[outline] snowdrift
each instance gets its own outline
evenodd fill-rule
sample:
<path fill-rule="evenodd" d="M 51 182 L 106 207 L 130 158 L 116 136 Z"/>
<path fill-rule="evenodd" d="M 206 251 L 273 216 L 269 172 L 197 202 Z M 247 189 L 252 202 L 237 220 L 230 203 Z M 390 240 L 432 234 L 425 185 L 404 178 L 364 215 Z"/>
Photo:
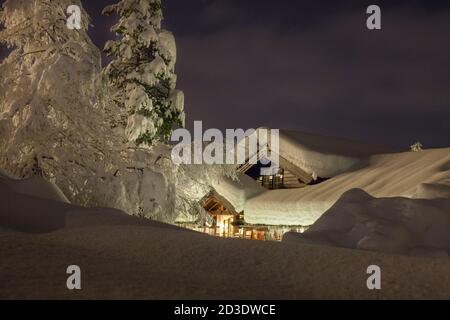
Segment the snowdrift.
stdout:
<path fill-rule="evenodd" d="M 447 258 L 450 253 L 450 199 L 440 198 L 431 200 L 425 199 L 391 198 L 374 198 L 358 188 L 345 193 L 333 207 L 329 210 L 312 226 L 304 234 L 289 233 L 284 236 L 283 241 L 292 242 L 297 241 L 330 245 L 355 249 L 362 249 L 409 255 L 418 255 Z"/>
<path fill-rule="evenodd" d="M 62 191 L 55 185 L 47 181 L 40 177 L 36 176 L 21 180 L 17 179 L 12 179 L 6 175 L 2 175 L 0 171 L 0 187 L 5 187 L 9 189 L 14 192 L 35 197 L 51 200 L 62 202 L 69 203 L 69 201 Z"/>
<path fill-rule="evenodd" d="M 174 226 L 153 221 L 133 217 L 119 210 L 110 208 L 87 208 L 74 205 L 69 203 L 67 199 L 57 186 L 38 177 L 22 180 L 13 180 L 0 175 L 0 229 L 30 233 L 45 233 L 70 228 L 89 226 L 122 225 L 142 225 L 163 227 L 167 229 L 185 230 Z"/>
<path fill-rule="evenodd" d="M 375 197 L 398 197 L 432 199 L 440 197 L 448 197 L 450 182 L 450 148 L 445 148 L 415 152 L 410 152 L 391 154 L 374 155 L 360 160 L 359 167 L 337 176 L 317 185 L 308 186 L 301 189 L 267 191 L 248 200 L 245 205 L 245 219 L 247 223 L 254 224 L 283 225 L 300 225 L 307 226 L 311 225 L 323 214 L 334 205 L 343 193 L 356 188 L 361 189 Z"/>
<path fill-rule="evenodd" d="M 54 199 L 50 187 L 47 194 L 34 193 L 41 182 L 29 182 L 25 190 L 13 180 L 0 185 L 0 299 L 105 299 L 256 299 L 399 299 L 448 298 L 450 260 L 424 259 L 296 243 L 283 243 L 216 238 L 161 223 L 131 217 L 118 210 L 104 208 L 94 209 L 84 208 Z M 366 289 L 366 268 L 375 262 L 383 269 L 383 290 L 375 292 Z M 82 268 L 83 290 L 75 292 L 66 289 L 66 267 L 74 263 Z M 14 190 L 6 185 L 13 184 Z"/>

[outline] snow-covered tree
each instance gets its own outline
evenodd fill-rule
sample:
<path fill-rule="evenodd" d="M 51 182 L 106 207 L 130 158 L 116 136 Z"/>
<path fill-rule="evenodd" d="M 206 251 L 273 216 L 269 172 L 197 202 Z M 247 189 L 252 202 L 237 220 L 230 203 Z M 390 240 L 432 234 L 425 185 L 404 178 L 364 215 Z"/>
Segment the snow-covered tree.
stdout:
<path fill-rule="evenodd" d="M 82 8 L 80 0 L 8 0 L 3 3 L 0 15 L 0 22 L 4 28 L 0 34 L 0 41 L 11 48 L 11 52 L 0 65 L 0 167 L 15 177 L 26 178 L 38 174 L 57 184 L 71 201 L 84 205 L 101 205 L 103 196 L 100 190 L 107 184 L 98 177 L 107 178 L 115 172 L 118 161 L 115 156 L 118 152 L 112 149 L 114 137 L 106 128 L 101 110 L 95 108 L 97 99 L 98 82 L 101 71 L 101 55 L 87 35 L 88 16 Z M 71 5 L 77 5 L 81 10 L 81 29 L 71 29 L 67 27 L 67 8 Z"/>
<path fill-rule="evenodd" d="M 25 179 L 38 174 L 56 184 L 72 203 L 93 207 L 113 207 L 131 214 L 142 214 L 149 218 L 170 222 L 175 219 L 175 180 L 166 178 L 170 163 L 163 166 L 154 165 L 159 154 L 141 150 L 131 150 L 122 142 L 123 138 L 110 128 L 107 116 L 99 100 L 101 72 L 100 51 L 87 36 L 88 17 L 79 0 L 8 0 L 3 3 L 0 22 L 5 28 L 1 33 L 0 37 L 12 50 L 0 65 L 0 168 L 12 176 Z M 81 29 L 70 29 L 67 25 L 67 8 L 71 5 L 77 5 L 81 10 Z"/>
<path fill-rule="evenodd" d="M 108 79 L 115 92 L 113 100 L 118 104 L 123 113 L 121 123 L 125 130 L 128 141 L 134 142 L 138 145 L 150 145 L 159 140 L 168 140 L 174 127 L 184 126 L 184 96 L 182 92 L 175 89 L 176 85 L 175 65 L 176 61 L 176 46 L 174 36 L 168 31 L 161 29 L 161 22 L 163 18 L 161 0 L 123 0 L 116 4 L 104 8 L 104 14 L 116 13 L 119 17 L 119 21 L 110 29 L 118 35 L 118 40 L 106 42 L 105 52 L 114 59 L 105 70 Z"/>
<path fill-rule="evenodd" d="M 0 17 L 0 22 L 5 29 L 0 32 L 0 41 L 9 47 L 14 49 L 13 53 L 19 54 L 19 58 L 42 53 L 46 53 L 50 54 L 61 53 L 76 58 L 78 52 L 77 48 L 81 47 L 86 50 L 90 50 L 91 55 L 99 62 L 99 56 L 95 47 L 93 51 L 93 46 L 86 32 L 89 23 L 88 16 L 81 6 L 80 0 L 68 1 L 70 0 L 6 0 L 3 5 Z M 77 5 L 81 10 L 81 29 L 75 31 L 68 29 L 66 23 L 68 18 L 66 14 L 67 8 L 71 5 Z"/>
<path fill-rule="evenodd" d="M 418 152 L 423 151 L 423 147 L 422 143 L 418 141 L 419 142 L 417 142 L 410 146 L 411 151 L 414 152 Z"/>
<path fill-rule="evenodd" d="M 101 69 L 100 52 L 93 44 L 87 35 L 88 15 L 82 10 L 81 30 L 71 30 L 66 26 L 67 18 L 66 11 L 69 5 L 77 5 L 82 8 L 80 0 L 8 0 L 3 3 L 0 15 L 0 23 L 5 27 L 0 33 L 0 41 L 13 50 L 0 65 L 0 127 L 2 138 L 0 142 L 0 167 L 12 166 L 21 177 L 31 175 L 31 166 L 41 166 L 42 158 L 55 158 L 52 153 L 60 152 L 63 147 L 69 149 L 70 145 L 64 138 L 69 137 L 81 145 L 85 145 L 91 138 L 98 139 L 94 134 L 89 134 L 89 126 L 97 120 L 92 109 L 96 99 L 96 88 L 95 83 Z M 73 155 L 78 154 L 81 146 L 76 146 Z M 51 142 L 54 148 L 48 147 Z"/>
<path fill-rule="evenodd" d="M 151 148 L 130 148 L 121 135 L 110 127 L 109 111 L 117 111 L 116 106 L 105 111 L 102 91 L 100 86 L 101 70 L 100 52 L 87 36 L 88 17 L 79 0 L 8 0 L 3 3 L 0 15 L 0 23 L 4 28 L 0 33 L 0 41 L 11 48 L 11 52 L 0 64 L 0 169 L 17 178 L 26 178 L 39 175 L 56 184 L 72 203 L 93 207 L 112 207 L 160 221 L 173 222 L 181 214 L 191 221 L 202 220 L 198 200 L 210 190 L 209 182 L 213 179 L 218 179 L 230 169 L 220 166 L 183 167 L 174 165 L 170 158 L 171 152 L 169 144 L 157 143 Z M 144 95 L 155 105 L 179 107 L 179 115 L 182 115 L 182 94 L 174 89 L 175 44 L 170 33 L 158 30 L 153 61 L 163 60 L 161 67 L 168 73 L 141 73 L 155 80 L 154 88 L 147 86 L 148 82 L 123 80 L 123 87 L 129 86 L 137 92 L 141 87 L 147 92 L 164 91 L 160 76 L 169 77 L 172 85 L 166 100 Z M 81 30 L 67 28 L 67 9 L 71 4 L 81 7 L 82 17 Z M 121 66 L 127 63 L 116 60 L 111 66 Z M 137 70 L 148 67 L 145 63 L 137 65 Z M 142 1 L 145 7 L 152 1 Z M 121 83 L 118 78 L 113 78 L 116 83 Z M 117 90 L 119 98 L 122 92 Z"/>

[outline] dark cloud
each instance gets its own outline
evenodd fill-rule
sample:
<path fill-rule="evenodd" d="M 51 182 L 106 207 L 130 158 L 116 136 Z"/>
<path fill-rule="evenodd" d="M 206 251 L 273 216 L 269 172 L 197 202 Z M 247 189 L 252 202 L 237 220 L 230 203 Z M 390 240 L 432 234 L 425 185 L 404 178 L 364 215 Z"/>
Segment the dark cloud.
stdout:
<path fill-rule="evenodd" d="M 262 125 L 347 136 L 352 138 L 406 147 L 415 140 L 421 140 L 427 147 L 450 146 L 450 72 L 450 43 L 447 38 L 450 31 L 450 1 L 415 0 L 375 1 L 382 9 L 383 31 L 369 31 L 365 28 L 366 8 L 374 1 L 328 0 L 317 1 L 295 0 L 274 1 L 258 0 L 165 0 L 165 27 L 176 34 L 179 54 L 177 69 L 179 77 L 178 87 L 185 91 L 188 124 L 196 120 L 203 120 L 206 127 L 230 128 L 237 127 L 248 128 Z M 84 4 L 95 26 L 89 31 L 93 40 L 101 49 L 106 40 L 114 36 L 108 31 L 115 18 L 101 17 L 101 9 L 115 0 L 85 0 Z"/>
<path fill-rule="evenodd" d="M 314 28 L 298 29 L 285 32 L 273 24 L 262 25 L 256 24 L 232 25 L 214 33 L 180 36 L 177 41 L 181 51 L 178 69 L 180 76 L 179 86 L 187 93 L 187 107 L 189 120 L 202 120 L 210 127 L 252 127 L 263 125 L 274 127 L 282 127 L 348 136 L 383 143 L 390 143 L 406 147 L 417 138 L 429 146 L 449 145 L 450 127 L 446 121 L 450 115 L 450 77 L 448 71 L 450 46 L 447 40 L 450 28 L 449 11 L 433 11 L 424 13 L 417 8 L 397 7 L 383 14 L 383 31 L 373 32 L 366 30 L 364 11 L 349 10 L 316 24 Z"/>

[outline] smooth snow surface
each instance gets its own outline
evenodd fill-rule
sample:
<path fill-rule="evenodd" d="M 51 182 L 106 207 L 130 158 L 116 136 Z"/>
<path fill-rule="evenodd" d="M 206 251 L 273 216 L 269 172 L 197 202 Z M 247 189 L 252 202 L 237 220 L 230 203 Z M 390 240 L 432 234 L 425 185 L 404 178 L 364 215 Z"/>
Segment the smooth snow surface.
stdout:
<path fill-rule="evenodd" d="M 317 243 L 357 249 L 362 249 L 410 255 L 417 255 L 433 257 L 448 258 L 450 253 L 450 198 L 443 198 L 430 200 L 426 199 L 392 198 L 373 198 L 359 188 L 346 192 L 333 207 L 329 210 L 312 226 L 304 234 L 287 233 L 282 241 L 302 241 L 308 243 Z"/>
<path fill-rule="evenodd" d="M 450 298 L 450 261 L 446 259 L 427 259 L 306 244 L 223 239 L 187 231 L 169 225 L 136 218 L 114 209 L 91 209 L 14 192 L 0 184 L 0 299 L 244 299 L 417 299 Z M 367 267 L 375 263 L 382 268 L 382 291 L 366 290 Z M 82 291 L 71 291 L 66 288 L 67 275 L 66 268 L 74 264 L 80 265 L 82 273 Z"/>

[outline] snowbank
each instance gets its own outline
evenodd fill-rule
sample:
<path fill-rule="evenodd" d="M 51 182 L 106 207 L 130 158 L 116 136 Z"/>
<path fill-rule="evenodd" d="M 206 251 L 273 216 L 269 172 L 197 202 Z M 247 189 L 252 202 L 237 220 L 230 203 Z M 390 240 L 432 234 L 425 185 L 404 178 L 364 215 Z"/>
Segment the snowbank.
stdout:
<path fill-rule="evenodd" d="M 284 236 L 283 241 L 317 243 L 350 248 L 370 250 L 400 254 L 429 256 L 447 258 L 450 253 L 450 199 L 435 199 L 431 200 L 421 199 L 395 198 L 374 198 L 358 188 L 345 193 L 333 207 L 329 210 L 303 234 L 289 233 Z"/>
<path fill-rule="evenodd" d="M 360 163 L 361 167 L 352 171 L 344 173 L 317 185 L 308 186 L 301 189 L 267 191 L 248 200 L 245 206 L 245 221 L 251 224 L 290 225 L 311 225 L 338 200 L 341 195 L 350 189 L 359 188 L 375 197 L 401 197 L 430 199 L 448 195 L 450 183 L 450 148 L 429 150 L 421 152 L 410 152 L 393 154 L 375 155 L 367 158 Z"/>

